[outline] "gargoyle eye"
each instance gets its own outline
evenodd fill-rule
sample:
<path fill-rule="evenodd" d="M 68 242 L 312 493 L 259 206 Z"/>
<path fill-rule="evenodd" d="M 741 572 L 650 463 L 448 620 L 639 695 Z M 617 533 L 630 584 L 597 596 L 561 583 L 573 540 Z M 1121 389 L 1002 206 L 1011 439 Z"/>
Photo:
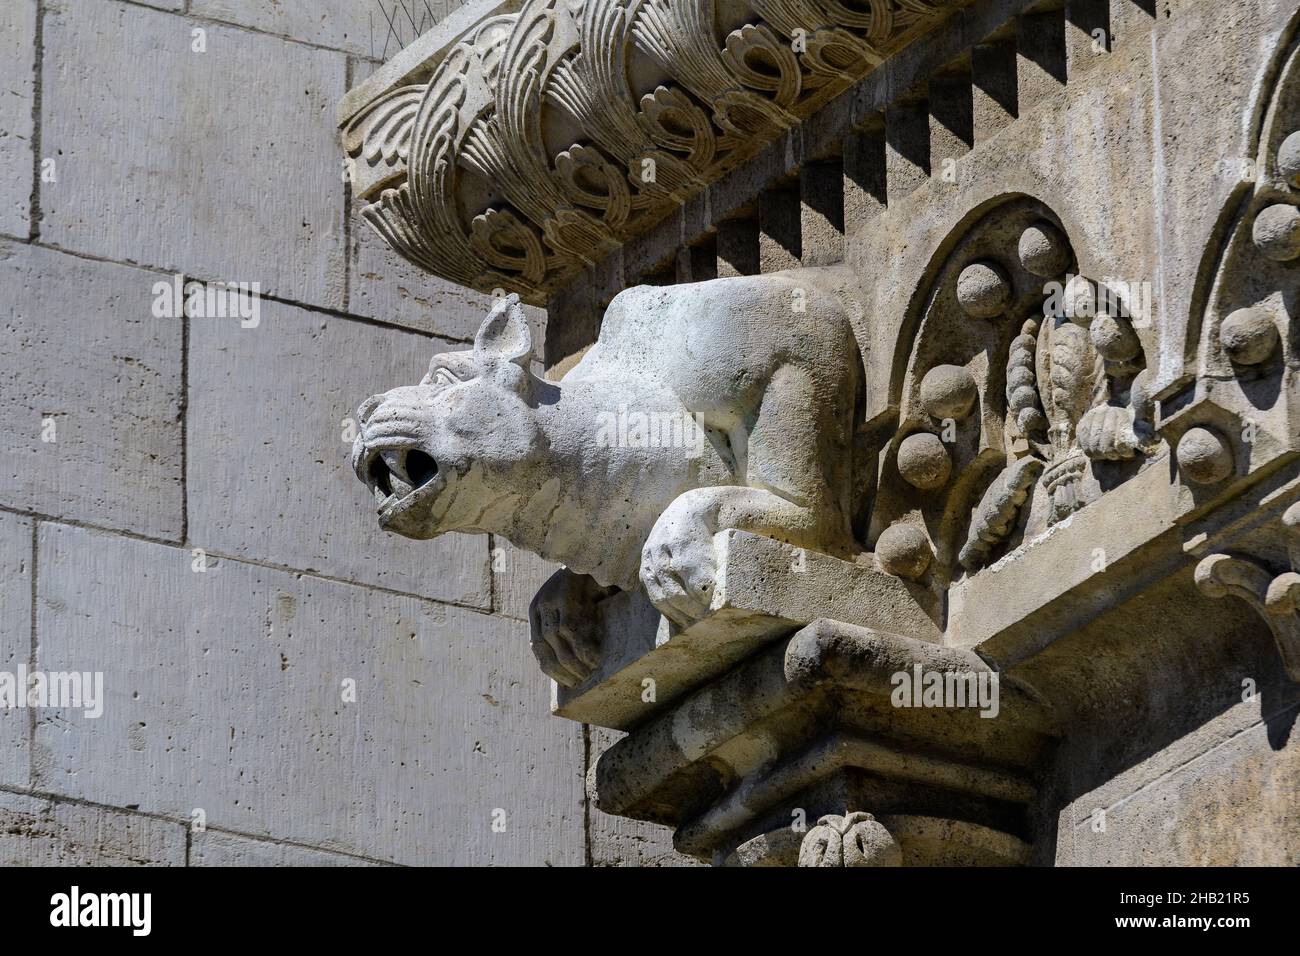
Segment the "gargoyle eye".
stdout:
<path fill-rule="evenodd" d="M 460 383 L 460 380 L 451 371 L 445 368 L 438 368 L 434 373 L 432 385 L 439 387 L 445 387 Z"/>

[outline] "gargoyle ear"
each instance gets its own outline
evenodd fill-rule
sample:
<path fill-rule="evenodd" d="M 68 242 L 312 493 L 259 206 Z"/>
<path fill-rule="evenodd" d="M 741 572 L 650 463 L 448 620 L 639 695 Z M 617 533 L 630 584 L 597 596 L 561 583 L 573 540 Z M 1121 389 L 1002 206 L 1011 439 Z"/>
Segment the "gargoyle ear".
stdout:
<path fill-rule="evenodd" d="M 532 357 L 533 345 L 531 332 L 517 294 L 512 293 L 495 304 L 475 336 L 474 351 L 485 357 L 513 362 L 526 369 Z"/>

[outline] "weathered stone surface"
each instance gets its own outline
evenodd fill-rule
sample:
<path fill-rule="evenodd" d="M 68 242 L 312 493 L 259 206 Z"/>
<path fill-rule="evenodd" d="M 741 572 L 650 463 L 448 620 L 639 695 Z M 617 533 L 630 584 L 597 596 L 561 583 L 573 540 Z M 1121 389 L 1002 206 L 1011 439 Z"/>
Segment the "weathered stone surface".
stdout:
<path fill-rule="evenodd" d="M 188 866 L 318 867 L 367 866 L 376 864 L 363 858 L 307 847 L 255 839 L 209 829 L 192 833 Z"/>
<path fill-rule="evenodd" d="M 527 622 L 529 615 L 529 606 L 540 587 L 558 570 L 559 566 L 526 551 L 514 547 L 501 538 L 493 538 L 494 549 L 492 555 L 492 579 L 497 611 L 506 616 Z"/>
<path fill-rule="evenodd" d="M 1293 729 L 1300 710 L 1294 706 L 1233 735 L 1113 804 L 1101 804 L 1086 798 L 1075 804 L 1070 838 L 1061 837 L 1061 865 L 1113 866 L 1300 866 L 1300 825 L 1295 812 L 1295 798 L 1300 789 L 1300 750 Z"/>
<path fill-rule="evenodd" d="M 317 45 L 340 49 L 363 56 L 383 59 L 395 52 L 388 22 L 377 3 L 357 3 L 350 0 L 284 0 L 271 4 L 255 0 L 192 0 L 189 12 L 194 15 L 237 24 Z M 397 30 L 412 30 L 398 3 L 386 2 L 381 7 L 394 19 Z M 428 16 L 420 3 L 407 3 L 407 9 L 416 11 L 417 23 Z M 434 10 L 445 5 L 435 0 Z M 389 47 L 385 53 L 385 39 Z"/>
<path fill-rule="evenodd" d="M 207 825 L 403 863 L 581 863 L 583 851 L 580 729 L 545 717 L 546 685 L 532 663 L 522 626 L 475 612 L 225 560 L 196 574 L 190 551 L 57 525 L 45 525 L 41 537 L 39 666 L 104 671 L 106 710 L 97 721 L 51 709 L 38 715 L 35 778 L 41 789 L 188 820 L 196 807 L 205 810 Z M 342 701 L 345 680 L 355 681 L 356 702 Z"/>
<path fill-rule="evenodd" d="M 356 400 L 379 368 L 394 380 L 418 380 L 435 345 L 421 336 L 322 315 L 279 303 L 263 301 L 259 326 L 245 329 L 236 320 L 192 319 L 190 336 L 188 485 L 190 490 L 190 537 L 196 547 L 482 608 L 491 607 L 486 539 L 455 535 L 429 545 L 382 533 L 372 518 L 373 505 L 348 468 L 348 454 L 355 429 Z"/>
<path fill-rule="evenodd" d="M 213 281 L 260 283 L 262 292 L 312 304 L 341 307 L 343 299 L 344 249 L 342 221 L 343 185 L 328 116 L 345 83 L 345 55 L 131 5 L 106 1 L 48 4 L 43 43 L 42 151 L 59 160 L 59 183 L 42 193 L 42 235 L 49 243 L 107 258 L 137 262 Z M 195 52 L 196 30 L 200 30 L 205 52 Z"/>
<path fill-rule="evenodd" d="M 184 866 L 186 862 L 186 836 L 183 824 L 108 808 L 50 799 L 40 796 L 0 791 L 0 866 Z"/>
<path fill-rule="evenodd" d="M 1155 32 L 1153 68 L 1161 81 L 1155 89 L 1158 124 L 1153 122 L 1163 168 L 1170 171 L 1156 191 L 1155 223 L 1161 243 L 1162 284 L 1157 327 L 1161 341 L 1161 364 L 1157 387 L 1173 381 L 1179 373 L 1196 371 L 1186 367 L 1184 349 L 1205 248 L 1220 226 L 1220 214 L 1227 200 L 1243 180 L 1254 180 L 1256 173 L 1251 124 L 1241 122 L 1247 110 L 1256 109 L 1262 71 L 1277 48 L 1296 9 L 1291 0 L 1268 0 L 1255 4 L 1179 3 L 1176 15 L 1160 23 Z M 1199 164 L 1205 166 L 1201 174 L 1191 174 Z"/>
<path fill-rule="evenodd" d="M 809 30 L 791 10 L 766 10 L 763 25 L 748 24 L 707 39 L 699 31 L 723 25 L 713 12 L 663 6 L 629 8 L 624 16 L 610 17 L 606 6 L 568 7 L 507 3 L 454 31 L 430 31 L 393 58 L 404 68 L 385 70 L 347 98 L 339 114 L 356 194 L 370 204 L 364 213 L 408 259 L 462 285 L 487 291 L 500 286 L 536 304 L 633 235 L 660 229 L 666 213 L 737 162 L 783 136 L 793 124 L 878 65 L 881 57 L 934 27 L 956 4 L 946 0 L 864 21 L 855 14 L 838 16 L 835 29 L 817 28 L 812 47 L 835 46 L 834 66 L 814 49 L 791 54 Z M 799 259 L 798 248 L 783 248 L 779 236 L 799 226 L 800 205 L 796 194 L 775 222 L 764 214 L 764 269 L 784 268 Z M 440 116 L 436 122 L 417 124 L 410 119 L 423 103 L 454 95 L 464 86 L 490 85 L 493 94 L 472 106 L 473 117 Z M 502 50 L 531 44 L 534 29 L 559 39 L 535 46 L 535 61 L 527 70 L 494 70 Z M 496 132 L 483 149 L 464 148 L 463 125 L 489 123 Z M 756 71 L 748 61 L 755 55 L 776 59 L 777 81 Z M 583 145 L 554 157 L 548 140 L 578 135 Z M 489 180 L 505 200 L 485 209 L 481 180 Z M 673 249 L 659 257 L 630 256 L 636 261 L 671 264 Z M 536 133 L 521 134 L 523 115 L 538 116 Z M 412 217 L 410 197 L 419 195 L 421 211 Z M 742 109 L 747 120 L 720 119 Z M 408 155 L 428 158 L 407 168 Z M 672 80 L 647 82 L 666 70 Z M 721 55 L 710 47 L 720 40 L 727 47 Z M 454 42 L 465 55 L 446 55 Z M 565 80 L 552 86 L 547 79 L 564 74 Z"/>
<path fill-rule="evenodd" d="M 33 129 L 34 67 L 37 0 L 11 0 L 0 12 L 0 167 L 7 171 L 0 183 L 0 233 L 23 237 L 28 236 L 34 163 L 33 152 Z"/>
<path fill-rule="evenodd" d="M 939 629 L 912 588 L 888 574 L 743 532 L 731 531 L 718 535 L 719 581 L 709 613 L 684 629 L 659 616 L 641 594 L 619 594 L 603 602 L 595 619 L 599 634 L 600 660 L 588 678 L 576 686 L 557 688 L 554 712 L 567 718 L 625 730 L 644 721 L 681 696 L 805 624 L 834 613 L 838 619 L 935 642 L 940 639 Z"/>
<path fill-rule="evenodd" d="M 30 665 L 31 643 L 32 522 L 28 518 L 0 511 L 0 670 L 15 675 L 19 664 Z M 27 786 L 29 770 L 28 744 L 29 732 L 29 710 L 0 708 L 0 785 Z"/>
<path fill-rule="evenodd" d="M 683 628 L 707 613 L 721 578 L 715 534 L 743 530 L 832 554 L 853 554 L 852 413 L 859 385 L 848 313 L 833 291 L 842 274 L 833 271 L 803 272 L 797 284 L 788 274 L 711 280 L 677 292 L 640 287 L 620 294 L 608 308 L 599 343 L 557 384 L 531 373 L 536 344 L 516 295 L 497 302 L 483 323 L 472 350 L 435 356 L 426 379 L 370 397 L 359 408 L 361 430 L 353 450 L 353 467 L 375 496 L 380 526 L 420 540 L 453 531 L 492 532 L 568 569 L 549 583 L 559 591 L 599 598 L 598 589 L 644 590 L 659 611 Z M 572 628 L 591 609 L 587 601 L 551 601 L 555 613 L 538 620 L 533 641 L 546 672 L 566 685 L 580 683 L 596 663 L 575 649 L 582 641 Z M 570 576 L 589 577 L 598 588 L 568 586 Z M 749 343 L 743 352 L 727 346 L 733 338 Z M 809 318 L 787 323 L 798 312 Z"/>
<path fill-rule="evenodd" d="M 0 324 L 10 345 L 1 357 L 4 383 L 0 384 L 0 431 L 7 436 L 7 458 L 0 472 L 0 504 L 159 537 L 179 538 L 182 526 L 181 426 L 182 388 L 182 329 L 180 320 L 152 315 L 153 285 L 164 276 L 136 268 L 88 260 L 34 246 L 0 241 L 0 283 L 9 294 L 0 305 Z"/>
<path fill-rule="evenodd" d="M 595 796 L 588 792 L 588 839 L 591 864 L 595 866 L 639 866 L 660 867 L 699 866 L 701 862 L 677 852 L 672 845 L 672 828 L 637 820 L 627 819 L 603 812 L 594 804 Z M 590 791 L 591 781 L 590 770 L 605 750 L 624 736 L 619 732 L 593 726 L 588 729 L 589 766 L 588 785 Z"/>
<path fill-rule="evenodd" d="M 348 312 L 455 340 L 471 341 L 493 303 L 493 294 L 469 290 L 427 273 L 407 262 L 394 252 L 362 221 L 353 222 L 353 257 L 350 267 Z M 526 305 L 525 311 L 534 334 L 538 356 L 544 354 L 546 314 L 542 309 Z"/>

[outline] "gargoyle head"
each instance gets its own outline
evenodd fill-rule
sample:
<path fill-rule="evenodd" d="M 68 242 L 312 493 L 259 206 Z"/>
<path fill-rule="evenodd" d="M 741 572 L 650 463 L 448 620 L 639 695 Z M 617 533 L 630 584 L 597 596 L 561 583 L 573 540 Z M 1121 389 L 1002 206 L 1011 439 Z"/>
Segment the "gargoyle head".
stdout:
<path fill-rule="evenodd" d="M 471 350 L 434 355 L 424 378 L 417 385 L 399 387 L 367 399 L 358 409 L 359 434 L 351 451 L 354 472 L 374 493 L 380 527 L 410 537 L 424 540 L 451 531 L 487 530 L 481 523 L 487 510 L 507 500 L 538 445 L 539 430 L 531 404 L 540 381 L 528 371 L 533 349 L 531 333 L 517 296 L 512 294 L 495 305 L 479 329 Z"/>

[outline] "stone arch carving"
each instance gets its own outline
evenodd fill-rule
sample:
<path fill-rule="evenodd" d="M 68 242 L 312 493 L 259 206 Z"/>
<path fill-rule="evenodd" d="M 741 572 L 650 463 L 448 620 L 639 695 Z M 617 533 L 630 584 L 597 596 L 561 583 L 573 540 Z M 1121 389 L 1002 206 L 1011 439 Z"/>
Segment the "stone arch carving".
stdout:
<path fill-rule="evenodd" d="M 868 537 L 883 569 L 925 583 L 938 593 L 963 575 L 973 574 L 1019 542 L 1047 530 L 1140 469 L 1158 449 L 1145 358 L 1153 345 L 1146 330 L 1133 327 L 1133 298 L 1142 291 L 1076 274 L 1078 258 L 1062 219 L 1038 199 L 1009 194 L 972 212 L 937 253 L 926 283 L 918 291 L 898 343 L 890 389 L 897 425 L 879 449 L 878 484 Z"/>
<path fill-rule="evenodd" d="M 1287 323 L 1296 313 L 1296 261 L 1300 256 L 1300 213 L 1295 210 L 1300 197 L 1300 14 L 1294 16 L 1261 78 L 1258 96 L 1250 111 L 1248 156 L 1242 159 L 1237 186 L 1223 207 L 1214 234 L 1203 255 L 1183 353 L 1194 369 L 1166 392 L 1173 397 L 1196 374 L 1232 377 L 1248 365 L 1259 367 L 1270 354 L 1281 361 L 1283 349 L 1271 349 L 1279 317 Z M 1238 318 L 1222 333 L 1224 324 L 1235 312 Z M 1285 348 L 1288 359 L 1296 349 Z M 1255 310 L 1253 317 L 1243 310 Z"/>

